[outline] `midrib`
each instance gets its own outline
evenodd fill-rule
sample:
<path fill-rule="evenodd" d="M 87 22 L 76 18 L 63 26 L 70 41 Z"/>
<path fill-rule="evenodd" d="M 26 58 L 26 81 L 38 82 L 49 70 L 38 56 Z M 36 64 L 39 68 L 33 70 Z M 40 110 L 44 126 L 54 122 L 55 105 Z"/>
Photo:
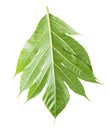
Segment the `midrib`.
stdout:
<path fill-rule="evenodd" d="M 52 36 L 51 25 L 50 21 L 50 17 L 48 7 L 46 7 L 47 16 L 48 28 L 49 32 L 49 36 L 50 40 L 49 38 L 50 42 L 50 44 L 51 48 L 50 46 L 51 51 L 51 55 L 52 65 L 52 71 L 53 81 L 53 85 L 54 89 L 53 87 L 54 91 L 54 95 L 55 105 L 55 117 L 57 114 L 56 113 L 57 107 L 56 103 L 57 105 L 56 98 L 56 82 L 55 78 L 54 65 L 53 51 L 53 47 Z"/>

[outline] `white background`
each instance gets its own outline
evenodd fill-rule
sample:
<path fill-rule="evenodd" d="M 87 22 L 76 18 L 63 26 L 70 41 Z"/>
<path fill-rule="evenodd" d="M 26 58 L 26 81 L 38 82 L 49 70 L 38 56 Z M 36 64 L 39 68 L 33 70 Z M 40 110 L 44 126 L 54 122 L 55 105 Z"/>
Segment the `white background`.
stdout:
<path fill-rule="evenodd" d="M 56 130 L 109 130 L 109 57 L 109 5 L 108 0 L 0 0 L 0 130 Z M 77 36 L 74 38 L 78 39 L 88 52 L 92 63 L 94 72 L 96 76 L 104 85 L 100 85 L 86 82 L 82 81 L 86 91 L 87 95 L 91 101 L 90 102 L 81 96 L 79 96 L 74 93 L 70 91 L 71 98 L 67 106 L 57 118 L 54 124 L 54 119 L 43 104 L 42 99 L 43 92 L 37 97 L 25 104 L 26 96 L 27 92 L 24 92 L 17 100 L 17 96 L 19 92 L 20 74 L 13 79 L 14 74 L 18 57 L 20 52 L 26 41 L 30 36 L 33 32 L 37 24 L 42 16 L 46 13 L 45 8 L 46 5 L 48 5 L 51 13 L 57 16 L 65 21 L 70 25 L 78 32 L 82 34 L 81 36 Z"/>

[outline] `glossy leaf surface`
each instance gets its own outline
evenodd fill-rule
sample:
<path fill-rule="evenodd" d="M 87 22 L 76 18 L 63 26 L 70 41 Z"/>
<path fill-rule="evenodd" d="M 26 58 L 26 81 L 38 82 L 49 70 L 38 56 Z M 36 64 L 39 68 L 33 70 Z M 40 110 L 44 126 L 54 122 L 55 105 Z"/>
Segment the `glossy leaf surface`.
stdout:
<path fill-rule="evenodd" d="M 20 84 L 20 93 L 27 89 L 29 90 L 28 93 L 28 100 L 36 96 L 41 92 L 44 87 L 46 87 L 46 90 L 44 94 L 43 99 L 44 103 L 53 116 L 56 118 L 59 113 L 64 109 L 68 102 L 70 97 L 68 89 L 68 87 L 76 93 L 85 97 L 87 97 L 85 93 L 85 91 L 81 83 L 78 78 L 88 81 L 97 83 L 94 75 L 92 69 L 89 57 L 85 49 L 75 40 L 70 36 L 68 35 L 74 35 L 79 34 L 63 21 L 49 13 L 47 9 L 47 15 L 44 16 L 39 23 L 35 31 L 25 45 L 20 54 L 16 70 L 16 74 L 22 72 L 22 74 Z"/>

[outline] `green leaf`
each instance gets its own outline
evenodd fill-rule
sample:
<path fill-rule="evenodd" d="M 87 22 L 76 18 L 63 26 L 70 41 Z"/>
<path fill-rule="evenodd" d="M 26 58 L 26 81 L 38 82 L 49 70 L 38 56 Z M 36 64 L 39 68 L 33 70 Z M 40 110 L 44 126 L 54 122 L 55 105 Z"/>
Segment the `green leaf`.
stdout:
<path fill-rule="evenodd" d="M 44 103 L 53 116 L 56 118 L 59 113 L 64 109 L 68 102 L 70 97 L 68 89 L 69 88 L 74 91 L 74 92 L 87 98 L 85 91 L 81 83 L 78 78 L 88 81 L 97 83 L 95 76 L 94 76 L 91 64 L 89 57 L 85 49 L 75 40 L 70 36 L 68 35 L 74 35 L 79 34 L 63 21 L 49 13 L 47 7 L 47 15 L 44 16 L 39 23 L 35 31 L 25 45 L 21 52 L 19 57 L 18 62 L 16 69 L 16 74 L 22 72 L 20 83 L 20 92 L 21 94 L 24 90 L 28 89 L 28 96 L 27 100 L 28 100 L 36 96 L 42 91 L 45 86 L 46 90 L 44 94 L 43 99 Z"/>

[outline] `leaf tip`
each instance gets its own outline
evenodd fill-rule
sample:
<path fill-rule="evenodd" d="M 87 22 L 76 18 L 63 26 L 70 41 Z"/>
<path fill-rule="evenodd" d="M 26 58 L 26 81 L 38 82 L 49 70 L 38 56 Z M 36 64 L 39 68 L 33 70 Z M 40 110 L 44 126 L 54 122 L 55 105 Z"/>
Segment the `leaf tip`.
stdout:
<path fill-rule="evenodd" d="M 17 99 L 18 99 L 22 92 L 19 92 L 18 97 L 17 95 Z"/>
<path fill-rule="evenodd" d="M 104 85 L 101 81 L 96 78 L 96 83 L 101 84 L 99 85 Z"/>
<path fill-rule="evenodd" d="M 54 126 L 56 122 L 56 118 L 54 118 L 53 124 Z"/>
<path fill-rule="evenodd" d="M 91 102 L 91 101 L 85 94 L 85 97 L 87 100 Z"/>
<path fill-rule="evenodd" d="M 12 78 L 13 79 L 16 77 L 17 73 L 15 72 Z"/>
<path fill-rule="evenodd" d="M 23 103 L 25 104 L 30 100 L 28 99 Z"/>

